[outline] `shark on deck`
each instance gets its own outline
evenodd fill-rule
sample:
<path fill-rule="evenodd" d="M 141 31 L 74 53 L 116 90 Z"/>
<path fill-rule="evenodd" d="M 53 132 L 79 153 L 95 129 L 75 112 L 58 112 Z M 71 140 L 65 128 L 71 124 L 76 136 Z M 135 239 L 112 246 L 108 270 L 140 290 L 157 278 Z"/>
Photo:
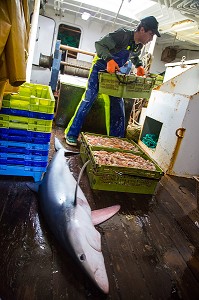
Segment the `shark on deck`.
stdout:
<path fill-rule="evenodd" d="M 79 185 L 80 178 L 88 162 L 83 167 L 77 181 L 74 178 L 70 170 L 65 156 L 73 154 L 77 154 L 65 149 L 57 138 L 55 136 L 55 148 L 57 151 L 53 157 L 41 182 L 28 184 L 29 188 L 38 192 L 39 200 L 39 206 L 48 226 L 56 238 L 60 243 L 76 261 L 97 287 L 106 294 L 109 292 L 109 284 L 101 247 L 101 236 L 94 226 L 107 220 L 119 211 L 120 207 L 118 204 L 110 207 L 92 211 L 84 194 Z"/>

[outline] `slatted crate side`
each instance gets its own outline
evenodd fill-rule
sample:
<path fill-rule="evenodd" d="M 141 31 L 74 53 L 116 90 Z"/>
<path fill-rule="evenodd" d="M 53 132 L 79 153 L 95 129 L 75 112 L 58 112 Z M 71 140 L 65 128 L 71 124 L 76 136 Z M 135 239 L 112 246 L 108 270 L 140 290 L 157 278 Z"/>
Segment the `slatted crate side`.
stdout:
<path fill-rule="evenodd" d="M 52 126 L 52 120 L 47 120 L 37 119 L 25 117 L 16 116 L 0 114 L 0 128 L 9 128 L 22 129 L 31 131 L 50 132 L 51 132 Z"/>
<path fill-rule="evenodd" d="M 107 73 L 99 72 L 99 92 L 102 93 L 113 96 L 117 97 L 132 98 L 149 98 L 155 83 L 155 79 L 153 78 L 147 77 L 147 78 L 134 75 L 116 74 L 111 74 Z"/>
<path fill-rule="evenodd" d="M 127 78 L 127 83 L 124 88 L 123 97 L 126 98 L 144 98 L 149 99 L 152 90 L 154 86 L 155 80 L 151 78 L 137 77 L 136 77 L 135 81 L 132 81 L 130 77 Z"/>
<path fill-rule="evenodd" d="M 39 167 L 46 168 L 48 163 L 48 156 L 44 158 L 43 156 L 42 158 L 40 157 L 31 155 L 31 156 L 26 155 L 20 156 L 10 157 L 8 153 L 6 156 L 7 157 L 3 157 L 2 158 L 0 154 L 0 165 L 10 165 L 14 167 L 15 166 L 24 166 Z"/>
<path fill-rule="evenodd" d="M 92 189 L 122 192 L 136 193 L 147 194 L 153 194 L 158 182 L 163 174 L 161 169 L 160 171 L 158 165 L 156 171 L 141 170 L 141 169 L 123 167 L 113 166 L 97 165 L 92 153 L 92 149 L 87 147 L 84 143 L 81 143 L 80 148 L 80 155 L 84 164 L 87 160 L 91 160 L 90 161 L 87 167 L 87 174 L 89 179 L 90 185 Z M 109 149 L 110 152 L 113 149 Z"/>
<path fill-rule="evenodd" d="M 113 74 L 99 72 L 99 93 L 105 94 L 117 97 L 123 97 L 123 95 L 124 85 L 118 81 L 117 77 Z M 121 81 L 123 77 L 124 78 L 123 74 L 122 76 L 121 74 Z"/>
<path fill-rule="evenodd" d="M 4 141 L 0 140 L 0 147 L 3 147 L 15 149 L 20 148 L 27 149 L 38 150 L 42 151 L 42 150 L 46 151 L 50 149 L 50 144 L 49 142 L 45 144 L 42 145 L 42 144 L 33 143 L 25 142 L 6 141 Z"/>
<path fill-rule="evenodd" d="M 37 144 L 25 142 L 5 141 L 0 140 L 0 165 L 25 166 L 43 167 L 44 168 L 47 166 L 50 143 L 44 144 Z"/>
<path fill-rule="evenodd" d="M 16 157 L 20 155 L 30 155 L 42 157 L 47 157 L 48 155 L 49 150 L 43 150 L 33 149 L 29 149 L 18 147 L 0 147 L 0 157 L 6 156 L 9 155 L 13 155 L 11 156 Z"/>
<path fill-rule="evenodd" d="M 46 167 L 36 166 L 20 166 L 14 165 L 0 164 L 0 175 L 7 176 L 18 176 L 33 177 L 35 182 L 40 181 L 42 178 L 46 170 Z"/>
<path fill-rule="evenodd" d="M 48 120 L 53 120 L 54 114 L 50 114 L 37 112 L 26 110 L 17 109 L 9 108 L 1 108 L 0 113 L 1 114 L 7 115 L 18 116 L 32 118 Z"/>
<path fill-rule="evenodd" d="M 9 122 L 10 124 L 11 122 L 16 123 L 27 124 L 44 125 L 44 126 L 47 125 L 52 126 L 52 120 L 48 120 L 38 119 L 26 117 L 16 116 L 0 114 L 0 120 Z"/>
<path fill-rule="evenodd" d="M 118 173 L 114 174 L 110 173 L 104 174 L 97 173 L 92 167 L 88 165 L 87 170 L 87 174 L 89 179 L 90 185 L 92 189 L 101 190 L 120 192 L 134 193 L 143 194 L 153 194 L 159 181 L 158 179 L 144 178 L 136 176 L 125 174 Z"/>
<path fill-rule="evenodd" d="M 5 128 L 0 128 L 0 139 L 1 141 L 14 142 L 23 142 L 37 144 L 45 145 L 49 145 L 50 140 L 51 136 L 51 133 L 42 132 L 30 131 L 25 130 L 21 129 Z"/>
<path fill-rule="evenodd" d="M 48 156 L 49 152 L 50 144 L 49 142 L 45 144 L 37 144 L 25 142 L 5 141 L 0 140 L 0 175 L 29 176 L 33 177 L 35 181 L 40 180 L 43 174 L 46 170 L 48 163 Z"/>
<path fill-rule="evenodd" d="M 4 96 L 2 103 L 2 107 L 5 108 L 19 109 L 42 113 L 53 114 L 54 112 L 55 103 L 55 99 L 48 99 L 38 98 L 34 96 L 24 96 L 17 94 L 11 94 Z"/>

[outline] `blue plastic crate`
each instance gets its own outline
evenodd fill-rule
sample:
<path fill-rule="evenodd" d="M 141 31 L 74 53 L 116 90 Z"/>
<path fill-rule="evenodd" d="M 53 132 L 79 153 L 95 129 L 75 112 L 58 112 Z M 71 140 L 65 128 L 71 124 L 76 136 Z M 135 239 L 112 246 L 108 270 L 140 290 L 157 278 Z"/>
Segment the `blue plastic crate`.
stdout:
<path fill-rule="evenodd" d="M 12 150 L 16 149 L 17 148 L 21 148 L 35 150 L 44 151 L 48 151 L 50 147 L 50 143 L 44 144 L 45 145 L 39 144 L 30 143 L 22 142 L 8 141 L 4 141 L 0 140 L 0 147 L 3 147 L 12 148 Z"/>
<path fill-rule="evenodd" d="M 8 157 L 2 158 L 0 158 L 0 165 L 12 165 L 13 167 L 16 166 L 24 166 L 39 167 L 43 167 L 43 168 L 47 167 L 48 162 L 47 160 L 45 161 L 44 159 L 40 161 L 35 159 L 36 160 L 26 160 L 27 156 L 25 157 L 19 158 L 15 157 L 15 158 L 7 156 Z"/>
<path fill-rule="evenodd" d="M 0 157 L 2 153 L 3 154 L 12 153 L 14 155 L 20 154 L 25 155 L 30 155 L 43 156 L 41 157 L 45 156 L 48 156 L 48 150 L 42 150 L 32 149 L 28 149 L 21 147 L 1 147 L 0 145 Z"/>
<path fill-rule="evenodd" d="M 53 120 L 54 114 L 50 114 L 35 112 L 30 111 L 26 110 L 15 109 L 9 108 L 3 108 L 0 110 L 0 114 L 12 115 L 16 116 L 20 116 L 24 117 L 40 119 L 49 120 Z"/>
<path fill-rule="evenodd" d="M 43 175 L 46 171 L 46 167 L 42 167 L 24 166 L 18 166 L 4 165 L 0 165 L 0 175 L 7 176 L 18 176 L 33 177 L 35 182 L 36 182 L 41 180 Z"/>
<path fill-rule="evenodd" d="M 0 128 L 0 140 L 11 141 L 15 141 L 32 143 L 39 144 L 46 144 L 50 142 L 51 133 L 41 132 L 29 131 L 21 129 L 4 128 Z"/>
<path fill-rule="evenodd" d="M 37 161 L 43 162 L 47 162 L 48 160 L 48 156 L 44 156 L 30 155 L 26 155 L 18 153 L 0 153 L 0 159 L 15 160 L 15 158 L 17 162 L 18 160 L 23 161 L 28 161 L 39 162 Z"/>

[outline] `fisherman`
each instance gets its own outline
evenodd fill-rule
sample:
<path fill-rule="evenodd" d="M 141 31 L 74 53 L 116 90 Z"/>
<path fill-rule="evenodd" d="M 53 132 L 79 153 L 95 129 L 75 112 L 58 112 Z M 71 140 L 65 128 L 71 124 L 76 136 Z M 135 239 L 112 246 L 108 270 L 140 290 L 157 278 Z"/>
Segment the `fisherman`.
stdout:
<path fill-rule="evenodd" d="M 95 42 L 96 54 L 93 60 L 92 66 L 90 71 L 86 90 L 76 110 L 65 131 L 66 143 L 73 146 L 77 146 L 77 139 L 85 118 L 96 98 L 98 94 L 99 87 L 98 72 L 107 70 L 110 73 L 114 73 L 117 71 L 130 60 L 134 65 L 137 71 L 137 76 L 145 76 L 145 71 L 141 60 L 139 57 L 142 47 L 152 40 L 154 35 L 160 36 L 158 29 L 158 22 L 154 16 L 150 16 L 142 19 L 135 30 L 130 30 L 125 28 L 121 28 L 104 36 L 99 40 Z M 110 96 L 110 135 L 117 137 L 124 137 L 125 131 L 125 124 L 124 101 L 122 98 Z"/>

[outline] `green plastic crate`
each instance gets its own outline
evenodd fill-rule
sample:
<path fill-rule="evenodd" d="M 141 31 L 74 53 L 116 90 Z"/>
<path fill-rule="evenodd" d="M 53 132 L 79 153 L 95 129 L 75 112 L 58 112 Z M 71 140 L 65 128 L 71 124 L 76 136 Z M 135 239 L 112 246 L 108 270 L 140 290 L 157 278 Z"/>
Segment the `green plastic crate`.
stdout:
<path fill-rule="evenodd" d="M 9 108 L 25 110 L 36 112 L 51 114 L 54 113 L 55 101 L 52 91 L 50 86 L 26 83 L 19 87 L 19 92 L 17 93 L 8 94 L 3 97 L 2 106 L 2 107 L 7 108 Z"/>
<path fill-rule="evenodd" d="M 40 84 L 26 83 L 25 83 L 20 86 L 19 91 L 18 93 L 23 96 L 30 96 L 32 95 L 39 98 L 49 99 L 53 99 L 54 97 L 50 86 Z"/>
<path fill-rule="evenodd" d="M 90 185 L 92 189 L 112 191 L 121 192 L 138 193 L 143 194 L 153 194 L 158 183 L 163 174 L 163 172 L 155 162 L 150 159 L 145 153 L 139 155 L 153 162 L 157 170 L 153 171 L 140 169 L 115 166 L 99 165 L 97 164 L 93 155 L 92 151 L 96 150 L 94 147 L 90 148 L 83 143 L 81 143 L 80 148 L 80 152 L 81 158 L 84 163 L 88 160 L 91 162 L 87 165 L 87 174 L 89 179 Z M 108 149 L 107 147 L 106 151 L 114 152 L 119 151 L 114 149 Z M 120 150 L 121 152 L 125 151 Z"/>
<path fill-rule="evenodd" d="M 156 74 L 150 73 L 149 76 L 150 77 L 154 79 L 155 80 L 154 84 L 154 88 L 162 84 L 164 79 L 164 76 L 160 75 L 161 74 Z"/>
<path fill-rule="evenodd" d="M 105 94 L 117 97 L 132 98 L 144 98 L 149 99 L 150 95 L 155 83 L 155 79 L 146 77 L 148 78 L 141 77 L 134 75 L 114 74 L 99 72 L 99 92 Z"/>
<path fill-rule="evenodd" d="M 85 132 L 81 132 L 81 143 L 82 143 L 87 147 L 91 149 L 100 150 L 104 150 L 109 149 L 126 152 L 131 152 L 135 154 L 142 154 L 144 153 L 140 146 L 138 145 L 133 141 L 126 138 L 119 138 L 120 141 L 123 142 L 121 141 L 127 142 L 132 145 L 132 149 L 130 150 L 126 150 L 126 149 L 122 147 L 122 143 L 119 145 L 121 146 L 120 148 L 116 147 L 108 147 L 105 143 L 100 145 L 90 145 L 87 139 L 87 136 L 101 137 L 103 141 L 103 138 L 110 139 L 110 140 L 116 137 L 104 135 L 91 133 Z"/>
<path fill-rule="evenodd" d="M 18 116 L 14 116 L 10 115 L 0 114 L 0 128 L 8 128 L 23 129 L 33 131 L 47 132 L 51 132 L 52 126 L 52 120 L 47 120 L 31 118 Z"/>
<path fill-rule="evenodd" d="M 113 191 L 118 192 L 122 192 L 140 194 L 154 194 L 157 185 L 159 181 L 158 179 L 143 178 L 126 174 L 100 174 L 96 172 L 92 169 L 92 167 L 87 166 L 87 173 L 89 180 L 91 188 L 95 190 Z"/>

